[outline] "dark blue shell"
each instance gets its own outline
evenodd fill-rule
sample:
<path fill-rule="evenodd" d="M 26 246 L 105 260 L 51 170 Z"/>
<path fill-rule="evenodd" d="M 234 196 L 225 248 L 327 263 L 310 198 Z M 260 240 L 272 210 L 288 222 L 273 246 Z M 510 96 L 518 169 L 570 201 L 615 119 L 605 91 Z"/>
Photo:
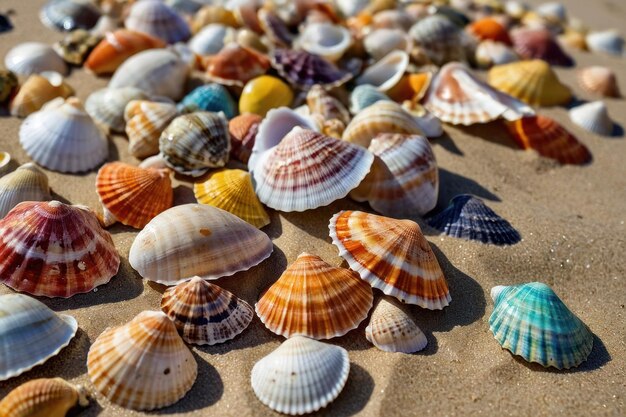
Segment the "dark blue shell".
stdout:
<path fill-rule="evenodd" d="M 227 119 L 230 119 L 237 115 L 237 104 L 224 86 L 214 83 L 198 87 L 185 96 L 178 105 L 177 108 L 180 113 L 186 113 L 196 111 L 223 112 Z"/>
<path fill-rule="evenodd" d="M 522 239 L 519 232 L 507 221 L 499 216 L 481 200 L 470 195 L 463 194 L 453 198 L 448 207 L 441 212 L 427 219 L 427 223 L 447 235 L 468 240 L 473 240 L 496 245 L 509 245 L 517 243 Z"/>

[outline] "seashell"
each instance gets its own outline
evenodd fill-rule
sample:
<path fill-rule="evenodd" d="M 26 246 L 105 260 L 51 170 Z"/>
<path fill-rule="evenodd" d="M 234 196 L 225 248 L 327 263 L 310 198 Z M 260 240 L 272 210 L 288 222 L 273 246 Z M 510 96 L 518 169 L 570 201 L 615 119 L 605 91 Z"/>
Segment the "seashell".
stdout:
<path fill-rule="evenodd" d="M 492 40 L 485 40 L 478 45 L 475 52 L 475 60 L 479 67 L 488 68 L 494 65 L 499 65 L 511 63 L 519 60 L 519 58 L 515 52 L 503 43 L 491 41 Z"/>
<path fill-rule="evenodd" d="M 393 28 L 402 30 L 407 32 L 416 20 L 407 14 L 404 10 L 392 9 L 388 9 L 386 10 L 382 10 L 373 14 L 371 26 L 376 29 L 383 28 L 391 29 Z"/>
<path fill-rule="evenodd" d="M 366 8 L 370 4 L 370 0 L 336 0 L 337 6 L 343 15 L 347 17 L 352 17 L 356 16 Z"/>
<path fill-rule="evenodd" d="M 439 15 L 431 15 L 420 20 L 410 28 L 409 33 L 418 46 L 423 47 L 425 52 L 430 60 L 437 65 L 442 65 L 448 62 L 455 61 L 465 61 L 465 51 L 462 45 L 462 38 L 460 30 L 457 26 L 446 17 Z"/>
<path fill-rule="evenodd" d="M 39 17 L 42 23 L 50 29 L 64 31 L 72 31 L 78 29 L 91 29 L 99 20 L 101 13 L 97 6 L 91 0 L 50 0 L 40 9 Z"/>
<path fill-rule="evenodd" d="M 522 149 L 535 149 L 541 156 L 553 159 L 562 164 L 584 164 L 591 161 L 592 156 L 588 149 L 575 137 L 554 120 L 544 116 L 539 115 L 532 117 L 526 117 L 513 122 L 507 123 L 508 132 Z"/>
<path fill-rule="evenodd" d="M 329 61 L 335 62 L 340 59 L 352 44 L 352 38 L 349 30 L 339 25 L 328 23 L 314 23 L 306 26 L 298 40 L 300 47 L 309 53 L 317 55 Z"/>
<path fill-rule="evenodd" d="M 12 72 L 8 70 L 0 68 L 0 104 L 2 104 L 11 98 L 18 87 L 19 83 L 16 75 Z"/>
<path fill-rule="evenodd" d="M 426 11 L 432 15 L 445 17 L 453 23 L 456 27 L 462 28 L 470 24 L 471 20 L 469 17 L 464 14 L 464 10 L 459 10 L 454 7 L 450 7 L 442 4 L 428 8 L 430 9 Z M 500 7 L 492 7 L 492 9 L 497 9 Z M 480 14 L 476 15 L 479 19 Z M 479 3 L 482 0 L 478 0 Z"/>
<path fill-rule="evenodd" d="M 14 171 L 0 178 L 0 219 L 6 216 L 10 210 L 23 201 L 45 201 L 51 198 L 47 175 L 32 163 L 26 163 L 19 167 Z"/>
<path fill-rule="evenodd" d="M 137 236 L 131 247 L 129 257 L 130 264 L 143 277 L 149 280 L 168 285 L 173 285 L 187 280 L 196 275 L 208 280 L 232 275 L 237 272 L 247 270 L 269 257 L 273 249 L 272 243 L 266 234 L 232 214 L 215 207 L 201 204 L 186 204 L 168 209 L 154 218 Z"/>
<path fill-rule="evenodd" d="M 25 119 L 20 128 L 20 143 L 28 155 L 38 164 L 55 171 L 73 173 L 89 171 L 105 161 L 108 155 L 108 142 L 106 137 L 86 112 L 78 99 L 71 97 L 66 100 L 59 98 L 55 99 L 47 104 L 39 111 L 32 114 Z"/>
<path fill-rule="evenodd" d="M 95 122 L 101 126 L 108 132 L 124 132 L 125 128 L 125 123 L 124 114 L 126 106 L 131 100 L 144 100 L 148 98 L 146 94 L 140 89 L 133 87 L 123 87 L 115 89 L 107 88 L 98 90 L 90 94 L 85 103 L 85 109 Z"/>
<path fill-rule="evenodd" d="M 191 50 L 198 55 L 213 55 L 219 53 L 226 44 L 234 40 L 236 36 L 236 31 L 231 27 L 226 26 L 222 24 L 215 23 L 207 25 L 203 28 L 195 35 L 191 39 L 188 44 Z"/>
<path fill-rule="evenodd" d="M 395 299 L 391 297 L 383 297 L 373 309 L 370 321 L 365 330 L 365 334 L 368 341 L 375 345 L 379 349 L 388 352 L 392 352 L 413 353 L 424 349 L 427 344 L 427 338 L 421 330 L 404 310 L 404 307 Z"/>
<path fill-rule="evenodd" d="M 104 39 L 99 43 L 89 55 L 84 65 L 86 69 L 96 74 L 102 74 L 113 73 L 125 61 L 132 56 L 147 49 L 158 48 L 163 48 L 166 44 L 159 39 L 143 33 L 131 31 L 126 29 L 120 29 L 113 32 L 109 32 L 104 35 Z"/>
<path fill-rule="evenodd" d="M 89 406 L 89 401 L 87 398 L 86 390 L 82 387 L 73 385 L 60 378 L 41 378 L 26 382 L 10 392 L 0 403 L 0 414 L 4 417 L 33 417 L 45 415 L 47 417 L 64 417 L 69 410 L 77 405 L 84 407 Z"/>
<path fill-rule="evenodd" d="M 248 172 L 237 169 L 224 169 L 211 174 L 207 180 L 202 182 L 198 182 L 194 184 L 194 193 L 199 203 L 214 206 L 229 212 L 258 228 L 262 228 L 270 223 L 270 219 L 255 193 L 252 181 L 251 176 Z"/>
<path fill-rule="evenodd" d="M 559 24 L 563 24 L 567 22 L 567 13 L 565 8 L 562 3 L 554 2 L 547 2 L 549 3 L 544 3 L 536 7 L 535 10 L 542 17 L 547 19 L 552 22 Z"/>
<path fill-rule="evenodd" d="M 503 4 L 503 8 L 505 13 L 512 18 L 516 19 L 520 19 L 529 11 L 529 6 L 525 3 L 521 1 L 513 0 L 509 0 Z"/>
<path fill-rule="evenodd" d="M 351 73 L 340 69 L 331 63 L 316 55 L 311 54 L 305 51 L 300 51 L 284 49 L 275 49 L 271 56 L 271 64 L 279 73 L 284 78 L 292 85 L 307 91 L 314 85 L 318 84 L 328 90 L 343 84 L 353 77 Z"/>
<path fill-rule="evenodd" d="M 10 103 L 10 109 L 11 115 L 18 117 L 25 117 L 41 109 L 44 104 L 58 97 L 67 98 L 74 94 L 72 87 L 65 83 L 62 75 L 55 72 L 45 72 L 40 75 L 36 74 L 31 75 L 21 87 Z"/>
<path fill-rule="evenodd" d="M 374 60 L 378 61 L 393 51 L 398 50 L 408 52 L 410 51 L 412 44 L 411 38 L 401 29 L 377 29 L 372 31 L 363 38 L 363 46 L 365 50 Z"/>
<path fill-rule="evenodd" d="M 446 235 L 468 240 L 472 240 L 495 245 L 511 245 L 519 242 L 521 237 L 518 231 L 513 228 L 509 222 L 499 216 L 481 200 L 470 195 L 462 194 L 454 197 L 446 209 L 431 217 L 427 221 L 429 225 Z"/>
<path fill-rule="evenodd" d="M 585 33 L 574 30 L 566 29 L 564 33 L 558 36 L 558 42 L 563 46 L 567 47 L 574 48 L 585 51 L 588 50 L 585 37 Z"/>
<path fill-rule="evenodd" d="M 246 28 L 240 28 L 237 32 L 235 41 L 240 45 L 264 54 L 268 53 L 268 48 L 262 41 L 258 34 L 251 30 Z"/>
<path fill-rule="evenodd" d="M 507 45 L 512 45 L 512 41 L 509 36 L 507 29 L 496 19 L 490 16 L 476 20 L 467 27 L 468 32 L 470 33 L 478 39 L 482 41 L 489 40 Z"/>
<path fill-rule="evenodd" d="M 298 334 L 315 339 L 328 339 L 341 336 L 354 329 L 364 320 L 372 306 L 373 298 L 372 290 L 355 272 L 348 269 L 333 267 L 317 256 L 303 252 L 283 273 L 274 284 L 265 291 L 255 306 L 256 313 L 267 328 L 274 333 L 288 338 Z"/>
<path fill-rule="evenodd" d="M 422 135 L 423 133 L 414 118 L 408 113 L 398 104 L 391 101 L 382 100 L 376 102 L 357 114 L 348 125 L 342 136 L 343 140 L 349 142 L 365 147 L 369 146 L 372 139 L 380 133 L 395 133 L 417 135 Z"/>
<path fill-rule="evenodd" d="M 227 89 L 222 85 L 214 83 L 210 83 L 196 88 L 185 96 L 178 105 L 177 108 L 180 113 L 184 113 L 196 111 L 223 112 L 225 116 L 229 119 L 233 118 L 237 113 L 237 105 Z"/>
<path fill-rule="evenodd" d="M 194 277 L 190 280 L 169 288 L 164 292 L 161 302 L 161 308 L 175 324 L 183 339 L 188 343 L 202 345 L 213 345 L 231 340 L 246 329 L 254 317 L 254 310 L 248 303 L 226 290 L 216 285 L 210 283 L 198 277 Z"/>
<path fill-rule="evenodd" d="M 95 26 L 89 31 L 93 35 L 101 37 L 105 37 L 108 33 L 117 31 L 122 25 L 121 17 L 116 14 L 119 12 L 105 12 L 106 13 L 112 13 L 116 15 L 103 14 L 99 19 Z M 100 4 L 104 11 L 105 2 Z M 119 4 L 113 0 L 113 4 Z M 119 7 L 118 5 L 113 7 Z"/>
<path fill-rule="evenodd" d="M 359 85 L 355 87 L 350 96 L 350 103 L 351 101 L 350 111 L 356 115 L 366 108 L 379 101 L 389 101 L 391 100 L 387 95 L 371 85 L 363 84 L 365 85 Z"/>
<path fill-rule="evenodd" d="M 415 73 L 405 74 L 396 85 L 386 92 L 386 93 L 392 100 L 400 103 L 409 100 L 416 103 L 421 100 L 426 93 L 434 75 L 430 72 L 424 72 L 422 73 Z"/>
<path fill-rule="evenodd" d="M 451 300 L 447 283 L 435 256 L 428 242 L 424 237 L 418 224 L 409 220 L 398 220 L 357 211 L 341 211 L 333 216 L 329 223 L 330 234 L 333 244 L 339 248 L 339 255 L 347 261 L 351 268 L 373 287 L 408 304 L 415 304 L 428 309 L 441 309 L 447 306 Z"/>
<path fill-rule="evenodd" d="M 69 64 L 81 66 L 91 51 L 99 43 L 102 38 L 101 36 L 94 35 L 87 31 L 82 29 L 78 29 L 68 34 L 64 39 L 54 44 L 53 48 L 58 55 L 60 56 Z"/>
<path fill-rule="evenodd" d="M 586 130 L 593 133 L 604 136 L 611 136 L 613 131 L 613 123 L 608 114 L 606 106 L 603 101 L 595 101 L 575 107 L 569 110 L 569 115 L 572 122 Z"/>
<path fill-rule="evenodd" d="M 541 59 L 552 65 L 569 67 L 574 65 L 573 59 L 562 50 L 558 43 L 549 30 L 543 29 L 518 28 L 511 31 L 511 38 L 513 42 L 515 52 L 525 59 Z"/>
<path fill-rule="evenodd" d="M 78 327 L 76 320 L 71 315 L 58 314 L 36 299 L 22 294 L 8 294 L 0 296 L 0 338 L 3 354 L 0 358 L 0 382 L 19 375 L 45 362 L 57 354 L 70 343 L 76 332 Z"/>
<path fill-rule="evenodd" d="M 574 314 L 568 308 L 548 285 L 537 282 L 511 286 L 497 286 L 492 288 L 491 295 L 494 302 L 494 309 L 489 319 L 490 329 L 498 343 L 504 348 L 530 362 L 536 362 L 545 367 L 551 366 L 560 369 L 567 369 L 578 366 L 588 358 L 593 346 L 593 335 L 587 326 Z"/>
<path fill-rule="evenodd" d="M 252 171 L 256 192 L 261 202 L 274 209 L 287 212 L 308 210 L 327 205 L 348 195 L 351 190 L 356 188 L 370 170 L 374 156 L 361 147 L 313 131 L 295 127 L 281 141 L 278 145 L 260 154 L 254 170 Z M 259 142 L 258 135 L 255 147 Z"/>
<path fill-rule="evenodd" d="M 616 31 L 610 28 L 609 30 L 593 32 L 588 33 L 586 37 L 586 43 L 590 51 L 595 52 L 599 52 L 612 55 L 621 56 L 624 54 L 624 38 Z"/>
<path fill-rule="evenodd" d="M 291 88 L 279 78 L 267 75 L 263 75 L 254 78 L 246 83 L 239 100 L 239 109 L 240 113 L 253 113 L 263 117 L 272 109 L 285 106 L 289 106 L 293 100 L 293 92 Z"/>
<path fill-rule="evenodd" d="M 491 69 L 488 74 L 488 80 L 489 84 L 498 90 L 517 98 L 528 104 L 538 106 L 550 106 L 566 104 L 572 99 L 572 94 L 569 88 L 560 82 L 556 74 L 546 62 L 542 60 L 532 60 L 530 61 L 522 61 L 509 64 L 496 66 Z"/>
<path fill-rule="evenodd" d="M 442 136 L 443 130 L 441 123 L 437 117 L 426 111 L 426 110 L 421 104 L 410 101 L 405 101 L 402 105 L 403 109 L 410 114 L 423 132 L 425 136 L 429 138 Z"/>
<path fill-rule="evenodd" d="M 138 158 L 144 158 L 159 153 L 159 139 L 162 132 L 177 115 L 176 105 L 163 102 L 153 102 L 145 100 L 132 100 L 125 106 L 124 117 L 126 124 L 125 130 L 129 140 L 129 152 L 134 156 Z"/>
<path fill-rule="evenodd" d="M 349 196 L 358 201 L 368 201 L 371 207 L 378 212 L 390 216 L 400 216 L 404 214 L 416 214 L 423 215 L 433 209 L 437 203 L 439 185 L 437 164 L 431 147 L 426 138 L 416 135 L 381 133 L 372 140 L 368 148 L 376 157 L 375 161 L 370 172 L 356 189 L 351 192 Z"/>
<path fill-rule="evenodd" d="M 178 334 L 174 324 L 164 312 L 143 311 L 127 324 L 118 327 L 108 328 L 98 337 L 89 349 L 87 360 L 89 378 L 98 391 L 114 403 L 126 408 L 138 410 L 151 410 L 164 407 L 180 400 L 192 388 L 197 376 L 197 364 L 192 354 Z"/>
<path fill-rule="evenodd" d="M 336 119 L 345 124 L 349 123 L 351 119 L 350 114 L 343 104 L 339 100 L 332 96 L 321 87 L 315 84 L 308 92 L 306 96 L 307 105 L 311 114 L 316 115 L 320 115 L 325 120 L 331 120 Z"/>
<path fill-rule="evenodd" d="M 259 10 L 257 15 L 259 24 L 267 38 L 275 47 L 286 48 L 290 48 L 294 39 L 294 35 L 290 31 L 286 24 L 277 14 L 270 10 L 265 8 Z"/>
<path fill-rule="evenodd" d="M 424 100 L 424 107 L 442 121 L 454 124 L 470 125 L 478 123 L 486 123 L 502 117 L 507 120 L 515 120 L 527 115 L 531 115 L 535 113 L 530 107 L 510 96 L 494 89 L 471 74 L 465 65 L 457 63 L 451 63 L 444 66 L 434 78 Z"/>
<path fill-rule="evenodd" d="M 191 31 L 186 21 L 170 7 L 164 3 L 158 0 L 141 0 L 133 4 L 130 9 L 129 13 L 124 22 L 126 28 L 133 31 L 145 33 L 154 37 L 160 39 L 169 44 L 185 41 L 191 37 Z"/>
<path fill-rule="evenodd" d="M 238 27 L 239 24 L 235 15 L 232 10 L 227 9 L 221 5 L 206 5 L 201 8 L 194 16 L 191 22 L 191 28 L 193 33 L 198 33 L 203 28 L 211 24 L 222 24 L 231 27 Z"/>
<path fill-rule="evenodd" d="M 235 117 L 229 121 L 229 132 L 231 140 L 231 149 L 230 156 L 235 159 L 247 165 L 251 153 L 260 124 L 263 119 L 261 116 L 251 113 L 243 113 L 240 115 Z"/>
<path fill-rule="evenodd" d="M 223 113 L 196 112 L 176 117 L 162 133 L 159 142 L 159 148 L 167 166 L 181 174 L 196 177 L 203 175 L 210 169 L 224 166 L 228 160 L 230 149 L 230 140 L 228 130 L 228 122 Z"/>
<path fill-rule="evenodd" d="M 183 96 L 186 79 L 190 69 L 187 63 L 174 51 L 167 49 L 149 49 L 131 56 L 115 71 L 107 88 L 114 89 L 124 87 L 134 87 L 144 91 L 147 95 L 155 97 L 160 96 L 178 100 Z"/>
<path fill-rule="evenodd" d="M 386 92 L 396 85 L 400 80 L 404 74 L 409 64 L 409 55 L 405 52 L 400 50 L 396 50 L 391 52 L 373 65 L 367 68 L 356 80 L 357 85 L 368 84 L 375 87 L 382 92 Z"/>
<path fill-rule="evenodd" d="M 345 385 L 349 374 L 350 363 L 347 351 L 341 347 L 321 342 L 301 336 L 293 336 L 285 341 L 274 351 L 257 362 L 252 369 L 251 382 L 255 394 L 260 401 L 271 409 L 284 414 L 299 415 L 316 411 L 326 406 L 338 396 Z"/>
<path fill-rule="evenodd" d="M 615 73 L 610 68 L 599 66 L 591 66 L 578 70 L 577 77 L 578 83 L 587 93 L 608 97 L 621 97 L 620 89 L 619 89 Z"/>
<path fill-rule="evenodd" d="M 4 151 L 0 151 L 0 178 L 3 174 L 4 176 L 5 171 L 9 169 L 10 168 L 11 156 L 8 152 Z"/>
<path fill-rule="evenodd" d="M 4 62 L 7 69 L 18 75 L 26 76 L 47 71 L 52 71 L 57 72 L 64 76 L 68 71 L 67 65 L 63 60 L 50 46 L 42 43 L 32 42 L 27 42 L 19 44 L 11 49 L 5 56 Z"/>
<path fill-rule="evenodd" d="M 169 6 L 176 12 L 185 18 L 191 18 L 197 12 L 202 8 L 202 4 L 194 0 L 166 0 L 165 4 Z"/>
<path fill-rule="evenodd" d="M 246 48 L 233 42 L 225 46 L 218 54 L 201 59 L 204 68 L 206 77 L 211 81 L 226 85 L 231 85 L 243 87 L 245 83 L 260 75 L 264 74 L 270 66 L 270 62 L 268 58 L 252 49 Z"/>

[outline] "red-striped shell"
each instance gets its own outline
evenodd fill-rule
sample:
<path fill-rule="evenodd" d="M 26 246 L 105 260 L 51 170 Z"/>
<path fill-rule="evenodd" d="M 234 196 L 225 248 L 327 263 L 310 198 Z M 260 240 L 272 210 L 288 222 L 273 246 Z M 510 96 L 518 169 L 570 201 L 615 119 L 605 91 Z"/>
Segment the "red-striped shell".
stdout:
<path fill-rule="evenodd" d="M 492 17 L 485 17 L 474 22 L 467 27 L 467 30 L 480 40 L 490 40 L 503 43 L 510 46 L 512 43 L 507 30 L 500 22 Z"/>
<path fill-rule="evenodd" d="M 225 46 L 218 54 L 202 58 L 202 66 L 205 70 L 207 78 L 217 83 L 225 85 L 233 85 L 243 87 L 245 83 L 256 77 L 265 73 L 270 66 L 270 62 L 268 58 L 258 52 L 234 43 Z"/>
<path fill-rule="evenodd" d="M 573 59 L 562 50 L 558 43 L 549 30 L 545 29 L 518 28 L 512 31 L 510 35 L 513 42 L 515 52 L 525 59 L 541 59 L 552 65 L 569 67 L 574 65 Z"/>
<path fill-rule="evenodd" d="M 240 161 L 247 164 L 253 148 L 256 136 L 258 132 L 259 126 L 263 118 L 257 114 L 249 113 L 245 113 L 231 119 L 228 126 L 231 139 L 231 156 Z"/>

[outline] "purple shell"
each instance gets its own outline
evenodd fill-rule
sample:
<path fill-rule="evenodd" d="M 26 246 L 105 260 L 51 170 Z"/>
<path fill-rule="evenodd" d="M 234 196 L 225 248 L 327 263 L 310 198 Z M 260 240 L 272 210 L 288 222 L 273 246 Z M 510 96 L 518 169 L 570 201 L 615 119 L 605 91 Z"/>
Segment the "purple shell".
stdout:
<path fill-rule="evenodd" d="M 276 49 L 272 54 L 271 59 L 272 65 L 279 73 L 283 77 L 291 84 L 304 90 L 308 90 L 314 85 L 318 84 L 328 90 L 343 84 L 354 76 L 350 73 L 338 68 L 333 64 L 318 56 L 304 51 L 299 51 L 283 49 Z"/>

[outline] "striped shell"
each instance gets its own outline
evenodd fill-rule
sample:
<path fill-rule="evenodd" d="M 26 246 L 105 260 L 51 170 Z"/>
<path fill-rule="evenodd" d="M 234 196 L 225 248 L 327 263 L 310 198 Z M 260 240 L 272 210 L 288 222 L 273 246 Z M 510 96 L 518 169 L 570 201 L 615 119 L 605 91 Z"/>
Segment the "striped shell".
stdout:
<path fill-rule="evenodd" d="M 183 113 L 196 111 L 223 112 L 227 119 L 232 119 L 237 113 L 237 105 L 233 98 L 225 87 L 216 83 L 211 83 L 196 88 L 186 95 L 177 106 L 178 112 Z"/>
<path fill-rule="evenodd" d="M 131 100 L 144 100 L 148 98 L 142 90 L 134 87 L 123 87 L 121 88 L 111 89 L 107 88 L 101 89 L 94 92 L 89 95 L 85 103 L 85 108 L 87 112 L 93 119 L 97 123 L 107 131 L 112 132 L 124 132 L 125 128 L 125 123 L 124 114 L 126 106 Z"/>
<path fill-rule="evenodd" d="M 76 320 L 71 315 L 58 314 L 36 299 L 22 294 L 8 294 L 0 296 L 0 349 L 3 353 L 0 357 L 0 382 L 21 374 L 46 361 L 57 354 L 70 343 L 76 332 L 78 327 Z"/>
<path fill-rule="evenodd" d="M 373 309 L 369 323 L 365 330 L 365 335 L 368 341 L 375 345 L 378 349 L 389 352 L 413 353 L 424 349 L 427 344 L 427 338 L 406 311 L 404 307 L 394 298 L 385 296 L 379 300 L 378 304 Z"/>
<path fill-rule="evenodd" d="M 465 61 L 465 51 L 462 44 L 463 43 L 462 34 L 459 28 L 448 18 L 439 14 L 435 14 L 421 19 L 414 25 L 410 28 L 409 33 L 415 42 L 416 46 L 422 47 L 431 61 L 437 65 L 442 65 L 452 61 Z"/>
<path fill-rule="evenodd" d="M 58 97 L 67 98 L 74 94 L 74 90 L 63 80 L 63 76 L 55 72 L 45 72 L 42 74 L 32 74 L 20 88 L 10 104 L 10 112 L 12 116 L 21 117 L 25 117 L 42 108 L 44 104 Z"/>
<path fill-rule="evenodd" d="M 418 224 L 409 220 L 398 220 L 357 211 L 341 211 L 333 216 L 329 223 L 330 236 L 334 245 L 338 247 L 340 256 L 346 260 L 352 269 L 373 287 L 408 304 L 415 304 L 428 309 L 441 309 L 447 306 L 451 300 L 447 283 L 436 258 L 428 242 L 423 235 Z"/>
<path fill-rule="evenodd" d="M 573 59 L 562 50 L 558 43 L 549 30 L 545 29 L 519 28 L 511 31 L 511 39 L 512 37 L 515 52 L 525 59 L 541 59 L 552 65 L 569 67 L 574 65 Z"/>
<path fill-rule="evenodd" d="M 145 158 L 159 153 L 159 141 L 161 134 L 178 113 L 174 104 L 163 102 L 155 102 L 144 100 L 132 100 L 126 106 L 124 112 L 124 117 L 126 124 L 125 130 L 129 140 L 129 150 L 130 154 L 138 158 Z"/>
<path fill-rule="evenodd" d="M 52 71 L 57 72 L 64 76 L 68 71 L 67 65 L 63 60 L 49 45 L 35 42 L 25 42 L 17 45 L 8 51 L 4 59 L 5 67 L 17 75 L 26 76 L 47 71 Z"/>
<path fill-rule="evenodd" d="M 268 75 L 262 75 L 252 79 L 246 83 L 239 99 L 239 111 L 242 113 L 253 113 L 265 118 L 267 113 L 273 109 L 285 106 L 290 106 L 293 100 L 294 94 L 291 88 L 282 80 L 276 77 Z"/>
<path fill-rule="evenodd" d="M 235 117 L 229 121 L 229 132 L 231 140 L 231 147 L 230 156 L 235 159 L 245 164 L 247 164 L 251 154 L 259 128 L 260 124 L 263 119 L 261 116 L 251 113 L 243 113 L 240 115 Z"/>
<path fill-rule="evenodd" d="M 84 407 L 88 406 L 89 402 L 86 395 L 86 390 L 80 386 L 75 386 L 60 378 L 41 378 L 26 382 L 10 392 L 0 403 L 0 416 L 7 417 L 35 417 L 39 416 L 52 417 L 65 417 L 67 411 L 77 405 Z"/>
<path fill-rule="evenodd" d="M 593 342 L 593 335 L 586 325 L 573 313 L 572 313 L 548 285 L 537 282 L 511 286 L 497 286 L 491 289 L 491 295 L 494 301 L 494 309 L 489 320 L 490 329 L 501 346 L 516 355 L 523 357 L 526 361 L 538 363 L 545 367 L 551 366 L 560 369 L 568 369 L 579 365 L 586 360 L 592 350 Z"/>
<path fill-rule="evenodd" d="M 97 6 L 91 1 L 85 0 L 49 0 L 41 9 L 39 15 L 41 22 L 46 26 L 51 29 L 63 31 L 73 31 L 77 29 L 90 29 L 96 25 L 101 15 L 101 13 Z"/>
<path fill-rule="evenodd" d="M 593 133 L 604 136 L 611 136 L 614 129 L 614 124 L 610 118 L 605 104 L 601 101 L 595 101 L 575 107 L 569 110 L 569 115 L 572 122 L 586 130 Z"/>
<path fill-rule="evenodd" d="M 370 106 L 379 101 L 390 101 L 391 99 L 384 93 L 378 90 L 374 87 L 370 85 L 364 84 L 355 87 L 352 91 L 350 97 L 350 112 L 355 115 Z"/>
<path fill-rule="evenodd" d="M 349 30 L 342 26 L 325 22 L 308 24 L 301 33 L 298 42 L 303 50 L 319 56 L 332 62 L 339 60 L 352 44 L 352 38 Z"/>
<path fill-rule="evenodd" d="M 202 59 L 202 66 L 204 67 L 206 76 L 210 81 L 225 85 L 243 87 L 245 83 L 256 77 L 264 74 L 270 66 L 270 62 L 268 58 L 252 49 L 244 47 L 235 43 L 230 43 L 223 48 L 218 54 L 206 57 Z"/>
<path fill-rule="evenodd" d="M 624 56 L 624 38 L 616 30 L 610 29 L 609 30 L 593 32 L 588 33 L 586 37 L 586 43 L 590 51 L 603 53 L 616 56 Z"/>
<path fill-rule="evenodd" d="M 199 204 L 187 204 L 173 207 L 158 215 L 137 235 L 130 249 L 129 258 L 130 264 L 143 278 L 168 285 L 173 285 L 189 279 L 196 275 L 209 280 L 232 275 L 237 272 L 247 270 L 269 257 L 274 249 L 268 236 L 248 223 L 229 213 L 216 207 Z"/>
<path fill-rule="evenodd" d="M 404 51 L 398 50 L 394 50 L 363 71 L 363 73 L 356 79 L 356 83 L 360 85 L 364 84 L 368 84 L 376 87 L 379 91 L 386 92 L 393 88 L 400 80 L 407 69 L 409 62 L 409 55 Z"/>
<path fill-rule="evenodd" d="M 489 40 L 507 45 L 511 45 L 512 43 L 507 30 L 498 20 L 492 17 L 485 17 L 475 21 L 467 27 L 467 30 L 478 39 L 482 41 Z"/>
<path fill-rule="evenodd" d="M 26 201 L 44 201 L 51 198 L 47 175 L 42 171 L 33 163 L 25 163 L 14 171 L 0 178 L 0 219 L 6 216 L 10 210 L 20 203 Z"/>
<path fill-rule="evenodd" d="M 191 35 L 190 29 L 186 21 L 171 8 L 164 3 L 158 0 L 142 0 L 135 3 L 130 7 L 130 11 L 124 22 L 126 28 L 135 31 L 145 33 L 160 39 L 169 44 L 186 41 Z"/>
<path fill-rule="evenodd" d="M 108 328 L 96 339 L 89 350 L 87 361 L 89 378 L 98 391 L 112 402 L 126 408 L 138 410 L 151 410 L 167 406 L 180 400 L 192 387 L 197 376 L 197 364 L 192 354 L 178 334 L 175 325 L 164 312 L 143 311 L 127 324 L 118 327 Z"/>
<path fill-rule="evenodd" d="M 306 101 L 310 114 L 315 115 L 320 115 L 325 120 L 329 120 L 336 119 L 345 124 L 349 123 L 351 119 L 350 113 L 348 111 L 341 101 L 331 95 L 325 90 L 321 86 L 315 85 L 307 92 Z"/>
<path fill-rule="evenodd" d="M 579 70 L 577 74 L 578 85 L 587 92 L 591 94 L 607 97 L 621 97 L 620 91 L 615 73 L 610 68 L 599 66 L 590 66 Z"/>
<path fill-rule="evenodd" d="M 161 308 L 175 324 L 183 339 L 188 343 L 202 345 L 213 345 L 231 340 L 246 329 L 254 317 L 254 310 L 248 303 L 226 290 L 216 285 L 210 283 L 198 277 L 194 277 L 190 280 L 169 288 L 164 292 L 161 302 Z"/>
<path fill-rule="evenodd" d="M 272 65 L 279 73 L 284 78 L 292 85 L 302 89 L 307 90 L 316 84 L 328 90 L 341 85 L 345 83 L 353 77 L 351 73 L 340 69 L 331 63 L 316 55 L 311 54 L 305 51 L 300 51 L 284 49 L 275 49 L 271 56 L 271 61 Z"/>

